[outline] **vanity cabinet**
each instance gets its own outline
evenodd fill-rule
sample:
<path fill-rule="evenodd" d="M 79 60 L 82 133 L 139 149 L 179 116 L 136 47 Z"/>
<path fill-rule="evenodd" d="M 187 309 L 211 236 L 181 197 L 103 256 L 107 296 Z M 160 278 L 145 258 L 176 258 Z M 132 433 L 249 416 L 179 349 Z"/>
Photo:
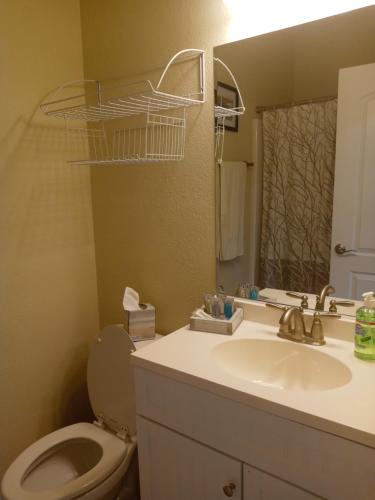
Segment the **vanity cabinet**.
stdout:
<path fill-rule="evenodd" d="M 247 500 L 311 500 L 315 498 L 323 498 L 333 500 L 374 500 L 375 478 L 373 471 L 375 452 L 373 448 L 259 409 L 232 398 L 232 391 L 227 390 L 225 386 L 213 386 L 198 378 L 173 370 L 167 376 L 159 372 L 156 363 L 147 362 L 150 368 L 135 366 L 136 399 L 142 500 L 218 500 L 227 498 L 222 488 L 235 483 L 232 498 Z"/>
<path fill-rule="evenodd" d="M 161 426 L 142 417 L 138 417 L 137 421 L 142 500 L 216 500 L 230 498 L 234 500 L 316 500 L 320 498 L 297 487 L 250 466 Z"/>

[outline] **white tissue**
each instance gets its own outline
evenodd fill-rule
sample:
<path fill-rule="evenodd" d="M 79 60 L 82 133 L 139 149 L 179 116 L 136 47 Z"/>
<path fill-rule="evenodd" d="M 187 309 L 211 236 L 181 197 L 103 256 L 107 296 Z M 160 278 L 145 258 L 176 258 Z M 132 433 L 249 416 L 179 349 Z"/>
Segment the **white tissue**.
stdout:
<path fill-rule="evenodd" d="M 129 287 L 126 287 L 125 290 L 123 300 L 123 307 L 125 311 L 137 311 L 141 309 L 139 305 L 139 294 L 133 289 Z"/>
<path fill-rule="evenodd" d="M 213 319 L 213 317 L 204 311 L 200 308 L 193 312 L 192 317 L 196 318 L 200 318 Z"/>

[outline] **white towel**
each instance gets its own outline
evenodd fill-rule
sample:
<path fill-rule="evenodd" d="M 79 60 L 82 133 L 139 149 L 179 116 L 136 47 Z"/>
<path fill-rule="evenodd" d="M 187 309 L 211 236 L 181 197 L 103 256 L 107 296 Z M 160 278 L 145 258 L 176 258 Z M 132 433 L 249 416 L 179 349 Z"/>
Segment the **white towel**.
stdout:
<path fill-rule="evenodd" d="M 247 167 L 245 162 L 225 161 L 220 165 L 219 170 L 220 174 L 219 199 L 220 204 L 219 211 L 219 240 L 220 244 L 219 253 L 219 261 L 231 260 L 244 254 L 244 226 L 245 206 L 246 184 Z"/>

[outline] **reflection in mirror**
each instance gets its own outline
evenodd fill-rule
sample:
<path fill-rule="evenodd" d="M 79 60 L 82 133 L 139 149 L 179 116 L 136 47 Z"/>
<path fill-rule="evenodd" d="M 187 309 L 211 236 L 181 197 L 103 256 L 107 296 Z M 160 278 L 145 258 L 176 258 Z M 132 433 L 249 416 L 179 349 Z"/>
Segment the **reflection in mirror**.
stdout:
<path fill-rule="evenodd" d="M 314 308 L 316 297 L 329 282 L 335 286 L 335 299 L 360 299 L 363 292 L 375 289 L 375 227 L 373 223 L 375 208 L 375 38 L 375 7 L 368 7 L 348 13 L 280 31 L 217 47 L 213 53 L 231 69 L 240 90 L 246 112 L 240 117 L 237 131 L 223 125 L 222 152 L 217 165 L 217 284 L 223 286 L 226 292 L 234 294 L 242 282 L 259 285 L 263 296 L 285 303 L 300 304 L 302 299 L 289 297 L 281 290 L 307 293 L 310 308 Z M 215 82 L 234 87 L 233 80 L 221 64 L 215 64 Z M 356 305 L 342 304 L 340 313 L 354 313 Z M 325 310 L 329 309 L 331 297 L 325 299 Z M 216 117 L 216 133 L 219 127 Z"/>

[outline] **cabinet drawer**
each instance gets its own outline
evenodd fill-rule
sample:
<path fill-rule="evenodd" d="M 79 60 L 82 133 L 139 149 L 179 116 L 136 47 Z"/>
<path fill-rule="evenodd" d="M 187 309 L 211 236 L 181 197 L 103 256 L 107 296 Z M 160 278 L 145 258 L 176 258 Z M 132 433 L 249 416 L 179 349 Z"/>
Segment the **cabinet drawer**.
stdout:
<path fill-rule="evenodd" d="M 317 500 L 322 498 L 305 491 L 293 485 L 275 477 L 247 465 L 244 465 L 243 484 L 243 500 L 279 500 L 283 499 L 292 500 Z"/>

